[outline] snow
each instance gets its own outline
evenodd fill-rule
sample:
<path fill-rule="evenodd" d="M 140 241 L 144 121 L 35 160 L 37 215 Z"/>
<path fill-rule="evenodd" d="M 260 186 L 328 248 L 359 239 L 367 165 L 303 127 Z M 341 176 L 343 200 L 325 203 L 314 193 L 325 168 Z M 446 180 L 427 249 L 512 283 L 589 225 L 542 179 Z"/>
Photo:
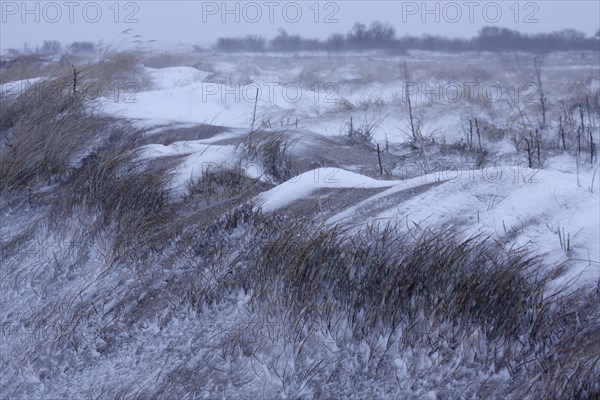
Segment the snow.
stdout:
<path fill-rule="evenodd" d="M 201 71 L 192 67 L 176 67 L 162 68 L 158 69 L 146 67 L 145 69 L 149 76 L 155 89 L 168 89 L 187 86 L 195 82 L 202 82 L 211 72 Z"/>
<path fill-rule="evenodd" d="M 320 188 L 350 188 L 359 189 L 380 188 L 392 186 L 395 182 L 378 180 L 362 175 L 356 173 L 335 168 L 319 168 L 301 174 L 261 194 L 256 201 L 260 206 L 263 211 L 272 211 L 286 206 L 293 202 L 309 195 Z"/>
<path fill-rule="evenodd" d="M 103 98 L 100 103 L 103 112 L 121 117 L 146 121 L 148 127 L 158 123 L 207 123 L 237 128 L 249 128 L 251 124 L 255 105 L 256 91 L 259 90 L 258 111 L 267 119 L 270 114 L 288 110 L 301 109 L 310 111 L 317 104 L 328 105 L 328 97 L 308 88 L 302 88 L 294 83 L 260 80 L 247 84 L 228 84 L 205 81 L 210 73 L 187 67 L 159 69 L 147 69 L 152 80 L 152 90 L 137 92 L 135 98 L 128 102 L 117 102 L 108 98 Z"/>
<path fill-rule="evenodd" d="M 154 144 L 145 146 L 141 149 L 140 159 L 148 159 L 172 156 L 184 156 L 183 160 L 173 172 L 169 188 L 172 194 L 176 196 L 186 194 L 187 182 L 196 180 L 202 177 L 205 172 L 218 170 L 216 168 L 232 169 L 236 166 L 239 158 L 235 150 L 235 146 L 230 145 L 222 146 L 207 144 L 203 141 L 183 141 L 173 143 L 167 146 L 158 144 Z"/>
<path fill-rule="evenodd" d="M 575 280 L 574 287 L 594 287 L 600 279 L 600 196 L 590 191 L 589 186 L 577 186 L 577 178 L 573 174 L 555 171 L 533 170 L 517 166 L 476 170 L 443 171 L 412 179 L 394 186 L 332 217 L 328 223 L 344 222 L 360 209 L 371 207 L 390 195 L 429 183 L 441 182 L 423 193 L 400 203 L 390 204 L 389 208 L 374 215 L 369 220 L 378 220 L 414 224 L 429 228 L 453 225 L 468 235 L 485 234 L 501 240 L 516 235 L 510 242 L 544 254 L 547 265 L 557 265 L 569 256 L 572 261 L 570 271 L 557 285 Z M 567 235 L 570 245 L 569 252 L 564 249 L 558 236 L 558 227 Z M 580 176 L 581 182 L 591 182 L 592 173 Z M 596 187 L 599 178 L 596 174 Z"/>
<path fill-rule="evenodd" d="M 12 204 L 0 204 L 8 224 L 0 224 L 0 245 L 23 246 L 21 253 L 2 260 L 11 266 L 1 269 L 0 358 L 5 366 L 1 387 L 27 397 L 152 397 L 152 388 L 191 388 L 188 398 L 213 396 L 238 397 L 241 392 L 252 398 L 318 397 L 308 386 L 313 371 L 306 367 L 324 358 L 323 370 L 336 371 L 330 377 L 341 382 L 323 383 L 323 389 L 347 390 L 348 398 L 364 383 L 373 384 L 370 394 L 400 393 L 407 398 L 440 398 L 436 389 L 456 385 L 456 393 L 492 380 L 501 388 L 515 378 L 502 366 L 496 371 L 477 370 L 476 353 L 489 342 L 476 327 L 450 352 L 446 341 L 436 348 L 403 348 L 397 338 L 378 336 L 370 343 L 363 339 L 353 342 L 349 318 L 340 318 L 336 331 L 310 322 L 300 344 L 291 342 L 280 333 L 289 328 L 289 316 L 258 308 L 262 305 L 251 290 L 231 290 L 221 272 L 238 279 L 245 249 L 256 247 L 256 237 L 248 234 L 230 239 L 232 271 L 219 271 L 195 240 L 213 233 L 197 226 L 183 254 L 159 254 L 148 248 L 145 260 L 113 253 L 111 231 L 81 236 L 94 223 L 86 213 L 74 215 L 60 234 L 49 234 L 43 208 L 30 207 L 18 215 Z M 470 168 L 462 153 L 447 156 L 458 168 L 437 170 L 405 180 L 399 172 L 416 152 L 405 144 L 409 140 L 407 106 L 397 99 L 401 84 L 398 65 L 407 57 L 363 56 L 332 58 L 324 54 L 286 61 L 273 53 L 247 60 L 216 59 L 206 71 L 190 67 L 145 68 L 152 85 L 136 95 L 136 103 L 117 103 L 107 98 L 100 100 L 101 110 L 148 128 L 147 137 L 173 127 L 191 128 L 200 123 L 221 124 L 226 130 L 207 139 L 148 144 L 139 149 L 140 160 L 177 159 L 169 184 L 175 203 L 186 193 L 188 182 L 216 168 L 239 169 L 247 176 L 272 183 L 260 161 L 244 159 L 239 143 L 249 131 L 254 109 L 253 88 L 273 88 L 274 96 L 260 98 L 257 105 L 257 125 L 271 117 L 272 130 L 298 140 L 290 155 L 309 158 L 315 143 L 333 143 L 348 121 L 380 120 L 373 137 L 379 144 L 389 140 L 391 150 L 386 155 L 402 161 L 389 167 L 395 175 L 388 181 L 336 167 L 311 169 L 246 200 L 266 213 L 284 212 L 295 203 L 321 192 L 360 194 L 354 202 L 351 194 L 324 218 L 324 227 L 340 224 L 358 228 L 374 222 L 395 223 L 398 229 L 416 231 L 446 227 L 466 236 L 483 235 L 508 247 L 522 246 L 541 254 L 547 269 L 564 262 L 568 268 L 548 286 L 548 291 L 595 291 L 600 280 L 600 174 L 596 165 L 557 151 L 548 154 L 541 170 L 525 168 L 509 136 L 484 145 L 493 154 L 487 168 Z M 440 143 L 455 143 L 465 138 L 464 125 L 472 115 L 483 115 L 501 126 L 510 126 L 506 104 L 493 104 L 495 115 L 482 104 L 440 104 L 415 101 L 415 115 L 422 123 L 422 133 Z M 444 68 L 464 65 L 463 56 L 484 68 L 492 65 L 491 55 L 443 55 L 411 51 L 409 63 L 417 79 L 449 81 Z M 300 81 L 299 75 L 339 82 L 335 95 L 354 104 L 348 111 L 316 97 L 308 82 L 300 82 L 303 96 L 293 103 L 281 94 L 286 82 Z M 65 242 L 82 251 L 78 238 L 91 236 L 85 255 L 65 254 Z M 576 74 L 591 67 L 574 65 L 549 67 L 545 70 Z M 379 380 L 362 379 L 371 366 L 362 359 L 373 356 Z M 35 83 L 42 77 L 2 85 L 2 91 Z M 198 304 L 195 295 L 197 285 L 204 292 L 197 297 L 215 297 L 214 304 Z M 298 129 L 280 118 L 286 113 L 299 118 Z M 428 78 L 429 68 L 439 69 L 440 77 Z M 600 81 L 592 79 L 587 89 L 597 90 Z M 347 169 L 369 170 L 357 162 Z M 375 152 L 370 152 L 367 163 L 376 164 Z M 51 193 L 54 187 L 42 187 L 36 193 Z M 429 340 L 449 334 L 433 331 Z M 560 96 L 548 85 L 549 96 Z M 122 392 L 103 392 L 109 386 Z M 382 105 L 368 105 L 374 99 Z"/>
<path fill-rule="evenodd" d="M 534 170 L 518 166 L 494 167 L 481 170 L 458 170 L 440 171 L 404 181 L 390 181 L 378 180 L 338 168 L 322 168 L 306 172 L 263 193 L 257 197 L 256 202 L 264 211 L 269 212 L 283 208 L 310 195 L 319 189 L 346 188 L 360 189 L 377 188 L 389 188 L 340 212 L 328 220 L 329 224 L 346 223 L 360 213 L 360 222 L 365 224 L 372 221 L 397 221 L 401 225 L 427 227 L 455 226 L 467 236 L 481 234 L 499 239 L 509 239 L 510 244 L 530 249 L 544 255 L 548 266 L 557 265 L 570 257 L 572 269 L 556 283 L 557 287 L 568 282 L 575 287 L 594 287 L 600 278 L 600 204 L 598 192 L 592 193 L 588 186 L 577 186 L 577 177 L 569 172 Z M 367 217 L 361 211 L 381 208 L 385 199 L 405 191 L 434 183 L 439 185 L 428 186 L 426 191 L 412 198 L 390 203 L 387 208 Z M 562 244 L 558 234 L 559 227 L 570 243 L 568 250 L 566 244 Z M 580 176 L 580 181 L 591 182 L 592 172 Z"/>
<path fill-rule="evenodd" d="M 322 189 L 345 188 L 349 189 L 384 188 L 388 189 L 344 210 L 329 219 L 330 224 L 354 218 L 353 214 L 395 194 L 436 182 L 441 184 L 429 187 L 422 193 L 385 209 L 378 205 L 378 211 L 366 220 L 405 220 L 419 225 L 436 226 L 454 225 L 468 234 L 486 233 L 501 238 L 511 236 L 515 244 L 533 247 L 547 256 L 548 264 L 557 264 L 569 257 L 579 260 L 571 273 L 577 275 L 578 285 L 590 286 L 598 280 L 600 254 L 598 228 L 590 221 L 599 221 L 598 183 L 596 193 L 589 191 L 593 171 L 581 171 L 578 186 L 574 159 L 566 154 L 547 159 L 544 171 L 529 170 L 519 165 L 504 165 L 483 170 L 463 170 L 439 171 L 406 181 L 380 180 L 337 168 L 323 168 L 307 171 L 257 196 L 255 203 L 267 212 L 281 209 Z M 239 167 L 242 160 L 234 147 L 214 145 L 222 140 L 235 138 L 246 132 L 252 123 L 255 91 L 258 86 L 261 92 L 257 105 L 258 118 L 265 118 L 287 110 L 301 116 L 301 122 L 310 123 L 309 134 L 317 133 L 326 136 L 341 135 L 351 116 L 356 124 L 378 122 L 373 139 L 380 143 L 400 144 L 409 139 L 409 123 L 402 95 L 402 80 L 364 81 L 364 75 L 377 76 L 373 70 L 348 63 L 333 76 L 339 82 L 333 95 L 335 99 L 343 98 L 354 104 L 398 104 L 398 110 L 387 111 L 379 106 L 343 113 L 336 112 L 338 103 L 326 101 L 324 94 L 301 85 L 301 96 L 293 103 L 284 90 L 286 79 L 296 76 L 319 75 L 320 69 L 314 66 L 302 68 L 298 66 L 285 70 L 255 65 L 248 66 L 255 79 L 249 84 L 228 84 L 209 81 L 212 73 L 189 67 L 177 67 L 147 70 L 153 82 L 153 90 L 137 93 L 137 102 L 128 104 L 113 103 L 106 99 L 102 104 L 102 111 L 142 122 L 149 126 L 157 123 L 176 124 L 211 123 L 231 127 L 229 131 L 205 140 L 174 143 L 168 146 L 151 145 L 144 148 L 144 157 L 185 156 L 180 165 L 174 172 L 171 187 L 175 193 L 183 193 L 188 180 L 201 176 L 208 166 L 219 165 L 229 169 Z M 480 105 L 469 103 L 462 109 L 453 104 L 433 103 L 422 97 L 413 99 L 423 134 L 444 142 L 457 142 L 465 138 L 465 109 L 475 114 Z M 241 164 L 242 172 L 253 178 L 264 179 L 264 173 L 260 164 L 246 162 Z M 212 65 L 223 76 L 238 76 L 238 67 L 230 62 L 220 61 Z M 514 144 L 507 138 L 487 145 L 501 153 L 514 152 Z M 558 230 L 565 233 L 570 243 L 569 255 L 561 246 Z M 417 57 L 437 63 L 435 55 L 420 52 Z M 308 136 L 294 147 L 294 154 L 302 153 Z M 419 109 L 419 102 L 427 106 Z"/>

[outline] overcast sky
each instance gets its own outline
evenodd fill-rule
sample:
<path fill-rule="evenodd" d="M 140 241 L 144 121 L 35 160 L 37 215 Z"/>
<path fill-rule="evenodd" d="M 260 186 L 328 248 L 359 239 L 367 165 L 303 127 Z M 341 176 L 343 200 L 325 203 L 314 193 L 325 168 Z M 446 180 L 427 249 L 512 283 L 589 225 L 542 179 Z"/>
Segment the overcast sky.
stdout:
<path fill-rule="evenodd" d="M 585 1 L 468 1 L 371 1 L 359 0 L 337 1 L 242 1 L 238 2 L 204 1 L 59 1 L 26 2 L 1 0 L 0 46 L 3 52 L 12 47 L 22 47 L 26 41 L 30 47 L 41 44 L 43 40 L 57 40 L 63 43 L 78 41 L 102 41 L 106 44 L 116 45 L 139 40 L 144 41 L 155 40 L 166 45 L 181 43 L 207 45 L 213 43 L 218 37 L 257 34 L 270 38 L 276 35 L 279 28 L 308 37 L 323 38 L 334 32 L 346 33 L 357 20 L 368 24 L 374 20 L 388 22 L 396 28 L 398 36 L 430 34 L 458 37 L 472 37 L 483 25 L 505 27 L 529 33 L 546 32 L 573 28 L 592 36 L 600 27 L 600 2 L 595 0 Z M 120 33 L 129 29 L 128 35 Z"/>

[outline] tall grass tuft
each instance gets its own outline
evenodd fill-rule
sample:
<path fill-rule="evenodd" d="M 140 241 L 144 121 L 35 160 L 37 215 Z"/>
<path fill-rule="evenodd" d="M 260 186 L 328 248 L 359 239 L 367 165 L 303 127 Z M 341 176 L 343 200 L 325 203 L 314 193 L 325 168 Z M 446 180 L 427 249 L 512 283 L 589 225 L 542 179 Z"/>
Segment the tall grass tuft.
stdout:
<path fill-rule="evenodd" d="M 69 171 L 77 155 L 95 142 L 94 133 L 102 130 L 107 121 L 102 118 L 94 118 L 85 99 L 69 90 L 69 78 L 60 78 L 40 81 L 16 96 L 6 96 L 0 115 L 0 133 L 2 140 L 0 147 L 0 192 L 9 192 L 16 188 L 41 184 L 50 184 L 59 180 Z"/>

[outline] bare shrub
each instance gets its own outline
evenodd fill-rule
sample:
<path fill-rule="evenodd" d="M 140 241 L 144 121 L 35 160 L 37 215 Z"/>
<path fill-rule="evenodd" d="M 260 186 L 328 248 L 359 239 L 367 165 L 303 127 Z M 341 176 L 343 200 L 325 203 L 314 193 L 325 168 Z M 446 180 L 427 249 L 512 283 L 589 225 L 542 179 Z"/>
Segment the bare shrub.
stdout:
<path fill-rule="evenodd" d="M 363 146 L 373 150 L 374 147 L 373 138 L 375 131 L 384 120 L 386 116 L 380 118 L 370 117 L 365 113 L 361 121 L 355 121 L 352 116 L 347 124 L 343 125 L 342 130 L 345 134 L 344 138 L 349 144 Z"/>

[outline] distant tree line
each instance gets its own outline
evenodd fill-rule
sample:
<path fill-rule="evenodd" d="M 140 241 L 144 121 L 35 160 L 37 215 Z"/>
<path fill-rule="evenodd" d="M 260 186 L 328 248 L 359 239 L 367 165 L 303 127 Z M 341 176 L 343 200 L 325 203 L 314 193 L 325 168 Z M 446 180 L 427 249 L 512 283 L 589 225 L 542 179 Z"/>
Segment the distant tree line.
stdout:
<path fill-rule="evenodd" d="M 334 33 L 324 40 L 303 38 L 299 35 L 290 34 L 281 28 L 276 37 L 270 40 L 258 35 L 250 35 L 240 38 L 219 38 L 214 46 L 215 50 L 223 52 L 262 52 L 266 51 L 285 52 L 310 51 L 327 51 L 331 52 L 342 51 L 385 50 L 397 53 L 403 53 L 408 50 L 421 50 L 451 52 L 470 51 L 524 51 L 541 52 L 567 50 L 593 50 L 600 51 L 600 28 L 592 37 L 588 37 L 583 33 L 573 29 L 568 29 L 550 33 L 524 34 L 511 29 L 496 27 L 483 27 L 475 38 L 461 39 L 429 35 L 396 37 L 396 31 L 390 24 L 374 21 L 368 27 L 364 24 L 357 22 L 347 34 Z M 42 45 L 31 48 L 26 43 L 22 49 L 11 48 L 7 50 L 9 55 L 19 55 L 34 54 L 43 55 L 60 54 L 64 52 L 79 53 L 96 53 L 99 47 L 93 42 L 74 42 L 66 46 L 55 40 L 44 40 Z M 203 50 L 199 46 L 193 46 L 199 50 Z"/>
<path fill-rule="evenodd" d="M 94 53 L 99 50 L 93 42 L 82 41 L 84 42 L 74 42 L 67 46 L 64 46 L 59 42 L 55 40 L 46 40 L 41 44 L 43 45 L 32 48 L 26 43 L 22 49 L 11 48 L 6 51 L 10 55 L 32 55 L 30 54 L 44 55 L 61 54 L 66 51 L 73 53 Z"/>
<path fill-rule="evenodd" d="M 368 27 L 364 24 L 357 22 L 347 34 L 334 33 L 325 40 L 307 39 L 297 35 L 288 34 L 285 30 L 280 29 L 278 35 L 270 40 L 253 34 L 242 38 L 219 38 L 214 47 L 216 51 L 229 52 L 258 52 L 267 51 L 284 52 L 307 51 L 357 51 L 382 49 L 402 53 L 410 49 L 448 52 L 471 51 L 529 51 L 540 52 L 566 50 L 600 50 L 600 30 L 592 37 L 588 37 L 583 33 L 573 29 L 562 30 L 550 33 L 524 34 L 511 29 L 496 27 L 483 27 L 475 38 L 467 39 L 453 39 L 440 36 L 424 35 L 419 37 L 409 36 L 397 37 L 395 29 L 391 25 L 374 20 Z"/>

